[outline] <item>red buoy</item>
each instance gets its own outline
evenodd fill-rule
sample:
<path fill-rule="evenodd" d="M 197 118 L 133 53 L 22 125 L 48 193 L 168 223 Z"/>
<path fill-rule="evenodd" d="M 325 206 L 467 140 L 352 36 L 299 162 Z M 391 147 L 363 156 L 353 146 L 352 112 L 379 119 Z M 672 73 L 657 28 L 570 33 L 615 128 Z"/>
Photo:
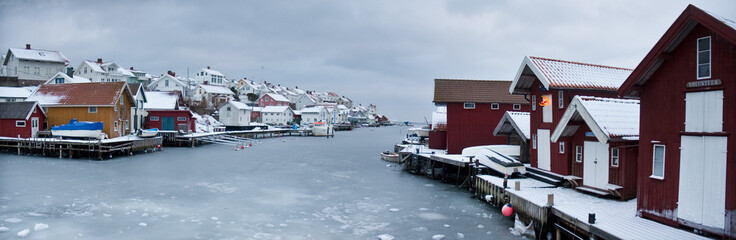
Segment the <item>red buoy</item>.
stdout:
<path fill-rule="evenodd" d="M 502 207 L 502 214 L 507 217 L 511 216 L 513 213 L 513 209 L 511 205 L 512 204 L 507 204 Z"/>

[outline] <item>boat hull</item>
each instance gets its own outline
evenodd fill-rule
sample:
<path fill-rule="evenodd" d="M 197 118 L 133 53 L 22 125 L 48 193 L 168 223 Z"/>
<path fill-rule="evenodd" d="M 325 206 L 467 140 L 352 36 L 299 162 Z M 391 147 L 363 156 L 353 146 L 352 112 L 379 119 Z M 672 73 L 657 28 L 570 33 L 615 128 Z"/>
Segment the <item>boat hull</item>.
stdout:
<path fill-rule="evenodd" d="M 313 136 L 333 136 L 334 132 L 333 126 L 331 125 L 317 125 L 312 128 L 312 132 Z"/>
<path fill-rule="evenodd" d="M 103 135 L 101 130 L 53 130 L 51 131 L 53 136 L 63 137 L 78 138 L 87 138 L 104 139 L 104 135 Z"/>
<path fill-rule="evenodd" d="M 138 136 L 144 138 L 150 137 L 154 137 L 158 135 L 158 129 L 146 129 L 148 130 L 143 130 L 138 133 Z"/>
<path fill-rule="evenodd" d="M 381 153 L 381 159 L 390 162 L 401 163 L 401 156 L 395 153 L 389 153 L 383 152 L 385 153 Z"/>

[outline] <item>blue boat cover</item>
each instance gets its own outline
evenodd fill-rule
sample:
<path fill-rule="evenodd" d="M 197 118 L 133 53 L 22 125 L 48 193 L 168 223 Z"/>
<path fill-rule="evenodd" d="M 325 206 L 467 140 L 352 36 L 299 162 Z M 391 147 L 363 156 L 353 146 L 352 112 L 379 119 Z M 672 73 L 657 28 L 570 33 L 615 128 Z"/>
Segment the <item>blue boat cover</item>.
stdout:
<path fill-rule="evenodd" d="M 103 128 L 103 122 L 79 122 L 75 119 L 71 119 L 69 123 L 69 124 L 57 126 L 50 128 L 53 130 L 102 130 Z"/>

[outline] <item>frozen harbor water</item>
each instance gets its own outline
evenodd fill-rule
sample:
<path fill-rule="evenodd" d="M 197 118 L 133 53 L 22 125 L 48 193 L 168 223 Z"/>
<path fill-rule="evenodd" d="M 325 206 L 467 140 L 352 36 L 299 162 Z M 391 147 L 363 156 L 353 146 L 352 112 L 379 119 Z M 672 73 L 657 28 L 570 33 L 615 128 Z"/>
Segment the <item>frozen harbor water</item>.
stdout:
<path fill-rule="evenodd" d="M 83 159 L 63 159 L 0 154 L 0 239 L 86 239 L 392 239 L 433 239 L 444 235 L 445 239 L 519 239 L 507 230 L 513 223 L 510 218 L 502 218 L 500 213 L 470 196 L 465 189 L 409 174 L 379 159 L 379 152 L 391 149 L 407 130 L 400 127 L 363 128 L 348 132 L 338 132 L 335 138 L 289 137 L 266 139 L 250 148 L 240 151 L 224 145 L 207 145 L 194 148 L 167 148 L 162 152 L 114 158 L 106 161 L 91 161 Z"/>

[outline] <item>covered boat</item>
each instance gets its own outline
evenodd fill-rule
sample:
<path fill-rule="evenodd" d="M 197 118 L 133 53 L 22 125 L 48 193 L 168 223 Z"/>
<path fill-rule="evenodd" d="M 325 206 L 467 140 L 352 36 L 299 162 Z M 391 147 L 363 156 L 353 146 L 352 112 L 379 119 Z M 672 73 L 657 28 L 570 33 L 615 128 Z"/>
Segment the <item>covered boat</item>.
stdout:
<path fill-rule="evenodd" d="M 525 165 L 512 156 L 518 156 L 519 150 L 519 146 L 511 145 L 488 145 L 486 146 L 476 146 L 463 149 L 462 154 L 464 156 L 473 156 L 481 164 L 501 174 L 510 176 L 515 174 L 522 175 L 526 173 Z"/>
<path fill-rule="evenodd" d="M 103 122 L 86 122 L 84 121 L 80 122 L 75 119 L 71 119 L 69 123 L 64 125 L 56 126 L 51 128 L 52 135 L 58 137 L 83 138 L 90 138 L 103 139 L 106 137 L 104 133 L 102 133 L 103 126 Z"/>
<path fill-rule="evenodd" d="M 409 134 L 415 134 L 420 137 L 425 138 L 429 137 L 429 134 L 430 130 L 429 126 L 423 126 L 425 127 L 417 128 L 409 128 L 408 131 Z"/>
<path fill-rule="evenodd" d="M 142 138 L 149 137 L 153 137 L 157 135 L 159 131 L 159 129 L 157 128 L 153 128 L 151 129 L 145 129 L 139 130 L 138 135 L 140 137 L 144 137 Z"/>
<path fill-rule="evenodd" d="M 317 122 L 313 123 L 315 124 L 313 128 L 312 129 L 312 134 L 315 136 L 333 136 L 334 134 L 333 126 L 331 124 L 327 124 L 322 122 Z"/>

